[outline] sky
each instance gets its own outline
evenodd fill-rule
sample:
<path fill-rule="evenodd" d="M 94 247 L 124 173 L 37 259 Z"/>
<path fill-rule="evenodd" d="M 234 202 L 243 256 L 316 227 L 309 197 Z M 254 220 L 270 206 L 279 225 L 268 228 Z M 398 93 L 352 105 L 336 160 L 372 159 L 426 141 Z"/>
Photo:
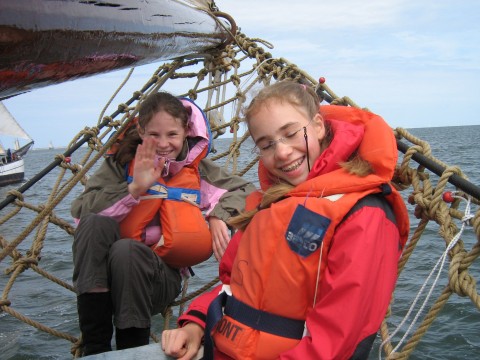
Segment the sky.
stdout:
<path fill-rule="evenodd" d="M 252 38 L 261 38 L 273 44 L 272 56 L 285 58 L 316 78 L 324 77 L 329 87 L 339 96 L 348 96 L 361 106 L 381 115 L 393 127 L 409 128 L 469 125 L 480 125 L 480 2 L 473 0 L 387 0 L 332 0 L 285 0 L 269 1 L 247 0 L 216 0 L 220 10 L 231 15 L 243 33 Z M 77 133 L 86 126 L 95 126 L 102 109 L 128 73 L 126 69 L 35 90 L 6 100 L 4 104 L 34 140 L 37 148 L 47 147 L 50 141 L 56 146 L 66 146 Z M 159 64 L 151 64 L 136 68 L 124 91 L 125 97 L 118 97 L 115 105 L 126 100 L 147 81 Z M 107 115 L 116 109 L 109 108 Z"/>

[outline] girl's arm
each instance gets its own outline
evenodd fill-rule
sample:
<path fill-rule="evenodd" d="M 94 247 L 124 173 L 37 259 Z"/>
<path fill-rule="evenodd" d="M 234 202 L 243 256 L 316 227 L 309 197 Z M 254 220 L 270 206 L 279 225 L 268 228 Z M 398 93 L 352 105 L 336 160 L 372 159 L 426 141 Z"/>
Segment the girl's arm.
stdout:
<path fill-rule="evenodd" d="M 199 163 L 199 168 L 201 179 L 201 186 L 202 208 L 206 211 L 208 216 L 214 216 L 225 221 L 232 216 L 238 215 L 244 208 L 247 195 L 256 190 L 255 186 L 244 178 L 236 175 L 232 175 L 209 159 L 204 159 Z"/>
<path fill-rule="evenodd" d="M 82 216 L 88 213 L 94 213 L 110 217 L 120 222 L 131 211 L 132 207 L 139 203 L 138 197 L 147 190 L 156 180 L 159 177 L 164 164 L 163 160 L 155 162 L 155 140 L 151 138 L 146 138 L 144 142 L 137 147 L 133 172 L 133 183 L 127 184 L 126 176 L 126 167 L 119 164 L 111 157 L 107 157 L 100 167 L 87 182 L 84 192 L 76 199 L 72 202 L 71 211 L 74 218 L 78 219 Z"/>
<path fill-rule="evenodd" d="M 219 265 L 219 277 L 221 282 L 222 283 L 209 292 L 198 297 L 193 300 L 186 311 L 178 319 L 179 326 L 182 326 L 189 322 L 195 322 L 203 328 L 205 328 L 205 323 L 207 311 L 210 304 L 221 291 L 223 284 L 230 285 L 230 280 L 231 272 L 233 264 L 243 232 L 238 230 L 232 238 Z"/>
<path fill-rule="evenodd" d="M 120 220 L 127 215 L 132 206 L 136 205 L 139 202 L 131 196 L 128 190 L 126 179 L 125 168 L 114 161 L 112 157 L 107 157 L 97 170 L 87 181 L 84 191 L 72 202 L 71 209 L 71 213 L 74 218 L 80 219 L 80 217 L 89 213 L 95 213 L 113 217 Z"/>
<path fill-rule="evenodd" d="M 239 176 L 232 175 L 208 159 L 203 159 L 199 165 L 199 169 L 201 177 L 201 197 L 202 201 L 201 206 L 206 212 L 212 235 L 212 244 L 215 257 L 220 260 L 224 253 L 230 240 L 230 231 L 226 223 L 229 218 L 237 215 L 244 210 L 246 197 L 252 192 L 256 190 L 255 186 L 245 179 Z"/>

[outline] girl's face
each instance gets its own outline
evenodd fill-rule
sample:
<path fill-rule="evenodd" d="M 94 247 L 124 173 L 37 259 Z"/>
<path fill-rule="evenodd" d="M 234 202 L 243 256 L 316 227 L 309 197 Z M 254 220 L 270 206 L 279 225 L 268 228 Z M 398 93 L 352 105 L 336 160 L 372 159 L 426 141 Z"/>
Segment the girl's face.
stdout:
<path fill-rule="evenodd" d="M 142 140 L 148 137 L 156 140 L 156 155 L 173 160 L 176 159 L 182 150 L 184 141 L 186 137 L 186 131 L 182 124 L 180 119 L 176 118 L 164 111 L 160 111 L 153 115 L 152 119 L 147 124 L 143 130 L 139 128 L 139 133 Z"/>
<path fill-rule="evenodd" d="M 277 100 L 270 100 L 259 109 L 250 119 L 248 125 L 250 133 L 259 151 L 264 166 L 271 174 L 295 186 L 305 181 L 309 173 L 307 161 L 307 148 L 303 128 L 306 127 L 310 168 L 321 153 L 320 141 L 325 135 L 325 130 L 323 122 L 319 113 L 312 119 L 302 110 L 288 103 L 283 103 Z"/>

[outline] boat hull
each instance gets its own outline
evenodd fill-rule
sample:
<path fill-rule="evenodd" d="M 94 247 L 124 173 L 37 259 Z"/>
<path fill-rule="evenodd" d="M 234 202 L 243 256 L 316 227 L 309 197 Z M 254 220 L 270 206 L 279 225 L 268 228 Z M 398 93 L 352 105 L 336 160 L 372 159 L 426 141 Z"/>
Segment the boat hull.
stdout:
<path fill-rule="evenodd" d="M 113 70 L 202 53 L 218 46 L 227 41 L 229 34 L 214 18 L 205 12 L 179 2 L 166 0 L 154 0 L 144 1 L 136 0 L 108 1 L 58 0 L 23 0 L 0 2 L 0 99 L 8 97 L 37 88 Z"/>
<path fill-rule="evenodd" d="M 129 349 L 106 352 L 94 355 L 86 356 L 83 358 L 86 360 L 137 360 L 146 359 L 167 360 L 171 360 L 174 358 L 166 355 L 163 351 L 160 343 L 151 343 L 151 344 Z M 203 359 L 204 350 L 203 346 L 202 346 L 196 356 L 191 360 L 198 360 Z"/>
<path fill-rule="evenodd" d="M 0 164 L 0 186 L 4 186 L 24 181 L 24 159 L 20 159 L 6 164 Z"/>

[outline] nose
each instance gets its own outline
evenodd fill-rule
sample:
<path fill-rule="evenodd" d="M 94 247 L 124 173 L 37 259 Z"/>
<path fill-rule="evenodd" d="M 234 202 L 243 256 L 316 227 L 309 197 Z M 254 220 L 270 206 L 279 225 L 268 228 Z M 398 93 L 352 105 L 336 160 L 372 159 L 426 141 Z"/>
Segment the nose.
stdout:
<path fill-rule="evenodd" d="M 162 148 L 167 148 L 169 146 L 169 142 L 167 138 L 163 137 L 160 137 L 156 138 L 157 147 Z"/>
<path fill-rule="evenodd" d="M 282 141 L 278 141 L 275 145 L 275 150 L 274 148 L 275 153 L 275 157 L 280 159 L 284 159 L 288 157 L 291 153 L 292 151 L 292 147 L 288 144 Z"/>

